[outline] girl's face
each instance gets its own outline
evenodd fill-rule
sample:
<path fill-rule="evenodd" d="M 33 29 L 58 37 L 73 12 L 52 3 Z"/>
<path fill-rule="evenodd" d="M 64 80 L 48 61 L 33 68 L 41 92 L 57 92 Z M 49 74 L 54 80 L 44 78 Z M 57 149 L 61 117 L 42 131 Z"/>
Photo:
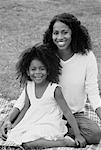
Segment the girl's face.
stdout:
<path fill-rule="evenodd" d="M 68 28 L 70 27 L 65 24 L 59 21 L 55 22 L 55 23 L 53 27 L 53 31 L 52 36 L 54 44 L 58 47 L 59 50 L 65 50 L 70 46 L 71 40 L 71 36 L 72 32 L 70 28 Z"/>
<path fill-rule="evenodd" d="M 45 82 L 47 77 L 47 72 L 46 68 L 42 62 L 37 59 L 36 59 L 32 60 L 32 61 L 29 67 L 28 75 L 32 81 L 33 81 L 37 84 L 41 84 Z"/>

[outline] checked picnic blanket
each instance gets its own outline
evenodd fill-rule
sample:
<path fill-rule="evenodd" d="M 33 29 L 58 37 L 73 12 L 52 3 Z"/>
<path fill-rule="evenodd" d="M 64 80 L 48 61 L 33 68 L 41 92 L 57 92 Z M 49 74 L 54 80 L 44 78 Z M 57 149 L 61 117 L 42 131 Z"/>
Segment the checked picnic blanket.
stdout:
<path fill-rule="evenodd" d="M 15 102 L 15 100 L 11 101 L 8 101 L 2 98 L 0 98 L 0 124 L 2 124 L 2 120 L 6 117 L 11 109 L 12 109 Z M 64 147 L 52 148 L 44 149 L 47 150 L 101 150 L 101 140 L 100 143 L 97 145 L 87 145 L 86 148 L 80 148 Z M 101 129 L 101 122 L 93 110 L 93 109 L 90 104 L 89 101 L 88 101 L 85 106 L 85 113 L 87 113 L 89 118 L 95 121 L 99 126 Z M 18 145 L 14 144 L 16 143 L 12 143 L 10 142 L 5 144 L 5 142 L 0 142 L 0 150 L 24 150 L 23 148 Z"/>

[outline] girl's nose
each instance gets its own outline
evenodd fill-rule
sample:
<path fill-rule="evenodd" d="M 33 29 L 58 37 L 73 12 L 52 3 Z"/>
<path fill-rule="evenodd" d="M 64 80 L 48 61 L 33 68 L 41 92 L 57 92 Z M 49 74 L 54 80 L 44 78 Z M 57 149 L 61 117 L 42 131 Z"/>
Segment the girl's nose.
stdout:
<path fill-rule="evenodd" d="M 36 69 L 35 73 L 40 73 L 40 69 Z"/>
<path fill-rule="evenodd" d="M 57 38 L 60 40 L 63 39 L 63 35 L 60 33 L 59 33 Z"/>

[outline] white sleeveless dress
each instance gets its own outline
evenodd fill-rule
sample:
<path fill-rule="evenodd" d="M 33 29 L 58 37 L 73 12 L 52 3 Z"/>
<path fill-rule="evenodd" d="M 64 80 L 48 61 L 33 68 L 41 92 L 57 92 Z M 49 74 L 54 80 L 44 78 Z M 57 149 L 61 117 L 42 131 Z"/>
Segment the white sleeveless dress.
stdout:
<path fill-rule="evenodd" d="M 33 141 L 40 138 L 44 138 L 50 140 L 55 140 L 58 138 L 62 138 L 67 131 L 66 123 L 67 122 L 62 119 L 62 114 L 63 114 L 61 110 L 57 104 L 55 99 L 54 98 L 54 92 L 56 87 L 60 85 L 54 83 L 52 84 L 49 83 L 49 84 L 41 98 L 36 98 L 35 93 L 35 89 L 34 82 L 28 82 L 27 86 L 27 90 L 31 105 L 27 111 L 25 115 L 21 121 L 15 126 L 8 135 L 8 137 L 7 141 L 12 141 L 20 145 L 23 143 Z"/>

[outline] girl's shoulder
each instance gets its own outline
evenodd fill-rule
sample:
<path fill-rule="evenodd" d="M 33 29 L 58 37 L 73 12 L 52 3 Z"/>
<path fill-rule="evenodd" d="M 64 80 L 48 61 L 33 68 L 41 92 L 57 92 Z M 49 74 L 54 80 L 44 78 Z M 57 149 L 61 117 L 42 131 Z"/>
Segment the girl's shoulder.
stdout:
<path fill-rule="evenodd" d="M 26 85 L 31 85 L 35 82 L 33 81 L 29 81 L 29 79 L 26 83 Z"/>
<path fill-rule="evenodd" d="M 49 83 L 48 90 L 49 96 L 50 94 L 53 99 L 54 97 L 54 93 L 57 87 L 61 87 L 59 84 L 55 83 Z"/>
<path fill-rule="evenodd" d="M 61 87 L 59 84 L 55 83 L 49 83 L 50 89 L 53 91 L 55 91 L 56 87 Z"/>
<path fill-rule="evenodd" d="M 50 85 L 50 87 L 55 87 L 59 86 L 59 87 L 61 86 L 57 83 L 49 83 Z"/>
<path fill-rule="evenodd" d="M 26 84 L 26 88 L 28 89 L 33 88 L 35 84 L 34 83 L 33 81 L 27 81 Z"/>

